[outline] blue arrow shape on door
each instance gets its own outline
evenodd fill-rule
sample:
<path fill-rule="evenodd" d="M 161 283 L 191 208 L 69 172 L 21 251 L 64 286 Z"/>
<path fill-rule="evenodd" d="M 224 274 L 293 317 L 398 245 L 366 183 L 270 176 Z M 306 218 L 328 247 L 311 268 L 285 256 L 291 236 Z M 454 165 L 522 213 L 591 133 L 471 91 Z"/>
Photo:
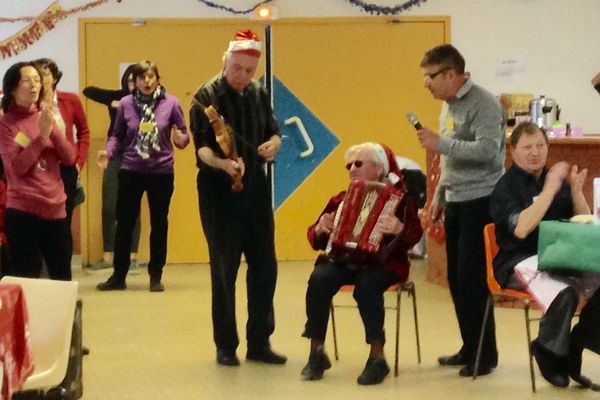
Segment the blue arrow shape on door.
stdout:
<path fill-rule="evenodd" d="M 293 192 L 332 151 L 340 142 L 339 138 L 335 135 L 275 76 L 273 80 L 274 108 L 275 118 L 279 124 L 282 136 L 282 145 L 276 158 L 275 167 L 275 210 L 279 207 Z"/>

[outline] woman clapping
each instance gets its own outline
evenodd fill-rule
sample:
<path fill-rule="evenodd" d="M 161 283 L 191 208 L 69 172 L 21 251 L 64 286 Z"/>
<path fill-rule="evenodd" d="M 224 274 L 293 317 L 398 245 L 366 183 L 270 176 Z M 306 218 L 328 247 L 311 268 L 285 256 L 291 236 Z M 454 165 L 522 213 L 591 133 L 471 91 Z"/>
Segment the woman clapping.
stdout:
<path fill-rule="evenodd" d="M 10 274 L 26 277 L 39 277 L 44 259 L 51 279 L 71 280 L 69 241 L 69 228 L 66 221 L 65 201 L 66 197 L 60 171 L 60 165 L 74 165 L 76 156 L 75 146 L 67 140 L 64 132 L 57 128 L 53 115 L 54 111 L 51 106 L 40 106 L 40 100 L 43 96 L 42 80 L 40 73 L 33 63 L 21 62 L 15 64 L 8 69 L 3 79 L 3 96 L 1 106 L 5 114 L 0 121 L 0 151 L 8 186 L 5 229 L 9 245 L 9 256 L 12 268 Z"/>
<path fill-rule="evenodd" d="M 122 155 L 123 159 L 119 173 L 119 181 L 117 205 L 117 226 L 115 240 L 114 263 L 114 272 L 108 280 L 97 285 L 98 290 L 122 290 L 126 288 L 125 282 L 130 263 L 130 253 L 133 228 L 140 209 L 142 195 L 146 191 L 149 205 L 151 226 L 150 243 L 150 260 L 148 266 L 150 278 L 150 291 L 156 292 L 165 291 L 161 280 L 167 254 L 168 213 L 174 186 L 174 145 L 182 150 L 190 143 L 183 112 L 177 98 L 165 92 L 165 88 L 160 85 L 160 77 L 157 66 L 150 61 L 143 61 L 136 64 L 132 70 L 135 87 L 133 93 L 121 99 L 113 131 L 109 139 L 105 152 L 99 152 L 98 163 L 103 166 L 107 166 L 108 160 Z"/>

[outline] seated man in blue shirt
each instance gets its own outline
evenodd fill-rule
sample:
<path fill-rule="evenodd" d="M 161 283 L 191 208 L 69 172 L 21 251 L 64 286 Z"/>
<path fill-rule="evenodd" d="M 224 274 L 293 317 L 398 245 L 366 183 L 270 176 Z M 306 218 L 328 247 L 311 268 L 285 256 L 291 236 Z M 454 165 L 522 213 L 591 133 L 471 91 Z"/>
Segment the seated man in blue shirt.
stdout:
<path fill-rule="evenodd" d="M 579 171 L 577 165 L 570 166 L 565 162 L 559 162 L 547 170 L 548 140 L 545 132 L 529 121 L 514 128 L 511 138 L 513 165 L 499 180 L 490 198 L 490 214 L 496 225 L 496 238 L 500 250 L 494 261 L 495 276 L 501 286 L 516 289 L 524 289 L 523 285 L 515 274 L 515 265 L 537 254 L 538 228 L 542 220 L 566 219 L 578 214 L 589 214 L 590 210 L 582 191 L 588 170 Z M 589 348 L 595 346 L 592 341 L 574 338 L 583 338 L 587 333 L 574 333 L 588 325 L 600 325 L 599 316 L 592 312 L 585 313 L 585 318 L 580 319 L 580 326 L 571 335 L 571 318 L 575 314 L 580 297 L 594 292 L 597 288 L 597 280 L 580 279 L 574 276 L 553 277 L 548 279 L 565 283 L 556 290 L 555 295 L 540 322 L 539 337 L 532 342 L 532 350 L 544 378 L 555 386 L 566 387 L 569 383 L 569 375 L 582 385 L 590 387 L 592 382 L 580 375 L 581 355 L 584 346 Z M 600 343 L 600 339 L 597 335 L 595 341 Z"/>

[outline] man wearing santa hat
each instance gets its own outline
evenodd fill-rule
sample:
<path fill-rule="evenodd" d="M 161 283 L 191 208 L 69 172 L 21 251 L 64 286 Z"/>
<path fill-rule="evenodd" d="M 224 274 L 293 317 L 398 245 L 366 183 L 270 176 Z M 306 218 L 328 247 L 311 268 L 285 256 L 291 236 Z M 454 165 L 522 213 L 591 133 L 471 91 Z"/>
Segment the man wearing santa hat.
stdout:
<path fill-rule="evenodd" d="M 365 366 L 357 382 L 362 385 L 378 384 L 388 375 L 390 370 L 385 358 L 383 349 L 385 344 L 383 294 L 388 287 L 396 283 L 407 281 L 410 263 L 407 252 L 421 237 L 422 231 L 417 212 L 417 198 L 411 193 L 406 193 L 393 216 L 379 216 L 376 227 L 384 236 L 381 246 L 385 248 L 385 256 L 368 256 L 359 262 L 355 260 L 343 262 L 338 258 L 334 259 L 323 253 L 319 255 L 309 281 L 306 296 L 307 320 L 303 336 L 311 339 L 311 348 L 308 362 L 302 371 L 303 380 L 320 380 L 325 370 L 332 366 L 324 348 L 324 343 L 332 298 L 342 285 L 351 284 L 355 285 L 354 294 L 365 329 L 366 342 L 370 345 L 370 352 Z M 371 142 L 367 142 L 350 147 L 345 154 L 350 180 L 379 181 L 387 180 L 398 187 L 403 188 L 402 172 L 398 169 L 393 153 L 387 146 Z M 311 245 L 315 250 L 326 250 L 334 225 L 334 217 L 338 208 L 344 199 L 345 190 L 331 198 L 315 223 L 308 228 L 308 238 Z"/>
<path fill-rule="evenodd" d="M 239 366 L 236 350 L 239 344 L 235 312 L 235 285 L 242 253 L 247 263 L 248 319 L 246 327 L 247 350 L 246 359 L 271 364 L 284 364 L 287 359 L 271 350 L 269 338 L 274 331 L 273 298 L 276 284 L 277 268 L 274 244 L 274 222 L 271 204 L 270 183 L 265 173 L 265 163 L 273 160 L 281 145 L 280 130 L 273 116 L 268 94 L 253 78 L 257 69 L 261 52 L 261 43 L 257 35 L 250 30 L 237 32 L 224 55 L 223 71 L 201 86 L 195 94 L 190 114 L 191 127 L 196 148 L 198 169 L 197 184 L 202 225 L 209 249 L 211 271 L 213 335 L 217 350 L 217 361 L 220 365 Z M 221 133 L 214 130 L 203 110 L 212 105 L 231 128 L 230 139 L 237 149 L 238 159 L 229 159 L 215 137 Z M 238 191 L 232 190 L 232 178 L 240 176 L 244 188 Z"/>

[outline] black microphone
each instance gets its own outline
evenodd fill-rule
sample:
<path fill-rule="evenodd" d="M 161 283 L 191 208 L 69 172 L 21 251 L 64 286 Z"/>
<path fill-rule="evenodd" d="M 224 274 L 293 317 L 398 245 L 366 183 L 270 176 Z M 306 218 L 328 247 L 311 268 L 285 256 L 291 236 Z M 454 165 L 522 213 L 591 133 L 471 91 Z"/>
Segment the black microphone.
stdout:
<path fill-rule="evenodd" d="M 417 131 L 423 128 L 423 127 L 415 113 L 411 111 L 409 111 L 406 116 L 407 116 L 408 121 L 412 124 Z"/>

